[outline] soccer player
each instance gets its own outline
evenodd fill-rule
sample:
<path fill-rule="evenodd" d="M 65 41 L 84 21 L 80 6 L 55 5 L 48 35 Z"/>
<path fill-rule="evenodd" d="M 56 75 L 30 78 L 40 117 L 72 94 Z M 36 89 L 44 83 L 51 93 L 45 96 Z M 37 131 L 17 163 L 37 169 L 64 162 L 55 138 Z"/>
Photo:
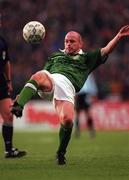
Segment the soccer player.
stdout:
<path fill-rule="evenodd" d="M 95 138 L 95 131 L 93 119 L 91 115 L 91 114 L 90 110 L 93 102 L 97 100 L 97 95 L 98 91 L 94 76 L 95 75 L 91 74 L 88 77 L 88 78 L 79 92 L 79 93 L 76 94 L 75 99 L 75 109 L 76 113 L 75 118 L 75 137 L 80 137 L 80 114 L 83 112 L 89 134 L 89 137 L 93 138 L 94 136 Z"/>
<path fill-rule="evenodd" d="M 26 153 L 25 151 L 21 151 L 16 148 L 13 148 L 13 142 L 12 144 L 13 134 L 13 116 L 11 112 L 10 111 L 11 105 L 12 107 L 11 93 L 13 89 L 12 87 L 11 72 L 11 67 L 10 60 L 8 52 L 8 46 L 6 42 L 2 36 L 0 36 L 0 113 L 2 117 L 3 121 L 2 128 L 2 135 L 4 140 L 5 148 L 5 158 L 15 158 L 24 156 Z M 0 20 L 0 29 L 1 27 L 1 18 Z"/>
<path fill-rule="evenodd" d="M 50 56 L 46 65 L 43 70 L 41 70 L 32 75 L 29 81 L 25 85 L 21 91 L 18 98 L 13 105 L 11 112 L 16 115 L 17 118 L 22 116 L 23 109 L 25 105 L 34 95 L 38 93 L 41 97 L 47 94 L 52 95 L 53 100 L 55 108 L 60 120 L 61 126 L 60 125 L 59 137 L 60 141 L 56 156 L 57 163 L 60 165 L 66 164 L 65 154 L 67 149 L 68 144 L 70 140 L 73 126 L 74 112 L 74 101 L 75 93 L 79 91 L 82 87 L 89 74 L 96 68 L 101 64 L 102 64 L 106 61 L 108 54 L 112 52 L 115 47 L 122 38 L 129 35 L 129 25 L 128 25 L 121 28 L 114 38 L 103 48 L 99 48 L 91 52 L 83 52 L 82 47 L 83 49 L 83 41 L 81 36 L 78 32 L 72 31 L 68 32 L 65 37 L 64 44 L 64 50 L 55 53 Z"/>

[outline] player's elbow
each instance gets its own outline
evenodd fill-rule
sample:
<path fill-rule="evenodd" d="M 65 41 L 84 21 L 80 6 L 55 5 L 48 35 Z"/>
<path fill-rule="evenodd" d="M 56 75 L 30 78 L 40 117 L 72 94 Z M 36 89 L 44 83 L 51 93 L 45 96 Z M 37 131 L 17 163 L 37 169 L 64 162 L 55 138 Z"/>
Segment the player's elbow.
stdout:
<path fill-rule="evenodd" d="M 105 48 L 101 48 L 101 55 L 102 57 L 107 55 L 111 53 L 112 49 L 107 47 L 103 47 Z"/>

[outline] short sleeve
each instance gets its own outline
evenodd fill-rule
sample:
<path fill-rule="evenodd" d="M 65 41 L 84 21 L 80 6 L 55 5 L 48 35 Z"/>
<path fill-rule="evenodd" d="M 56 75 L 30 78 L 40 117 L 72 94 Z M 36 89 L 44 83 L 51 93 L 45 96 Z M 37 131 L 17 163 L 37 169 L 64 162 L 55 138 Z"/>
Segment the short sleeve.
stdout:
<path fill-rule="evenodd" d="M 87 53 L 87 58 L 88 56 L 87 60 L 87 64 L 90 70 L 91 73 L 94 69 L 95 69 L 100 65 L 106 62 L 106 61 L 108 57 L 109 56 L 106 56 L 102 57 L 101 54 L 101 50 L 99 49 L 97 49 L 93 51 Z"/>

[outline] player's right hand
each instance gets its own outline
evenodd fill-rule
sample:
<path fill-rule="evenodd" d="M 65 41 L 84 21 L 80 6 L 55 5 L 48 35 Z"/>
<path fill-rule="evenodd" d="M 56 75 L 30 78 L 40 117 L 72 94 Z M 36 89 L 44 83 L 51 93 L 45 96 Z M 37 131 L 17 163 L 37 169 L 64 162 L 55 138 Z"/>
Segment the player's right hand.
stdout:
<path fill-rule="evenodd" d="M 23 107 L 20 106 L 17 102 L 18 101 L 15 101 L 11 108 L 12 115 L 13 113 L 18 119 L 18 117 L 22 117 Z"/>

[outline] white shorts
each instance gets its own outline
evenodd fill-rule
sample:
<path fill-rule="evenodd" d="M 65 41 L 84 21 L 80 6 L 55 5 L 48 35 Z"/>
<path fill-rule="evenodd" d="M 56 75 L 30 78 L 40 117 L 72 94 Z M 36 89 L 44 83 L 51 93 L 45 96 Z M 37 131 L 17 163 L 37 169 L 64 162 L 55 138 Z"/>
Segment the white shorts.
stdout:
<path fill-rule="evenodd" d="M 53 90 L 50 92 L 43 92 L 40 90 L 38 90 L 38 93 L 41 98 L 45 98 L 51 100 L 53 99 L 62 100 L 68 101 L 74 104 L 75 90 L 74 86 L 72 84 L 68 78 L 61 74 L 56 73 L 52 74 L 51 75 L 48 71 L 44 70 L 43 69 L 43 73 L 45 73 L 49 76 L 53 83 Z"/>

